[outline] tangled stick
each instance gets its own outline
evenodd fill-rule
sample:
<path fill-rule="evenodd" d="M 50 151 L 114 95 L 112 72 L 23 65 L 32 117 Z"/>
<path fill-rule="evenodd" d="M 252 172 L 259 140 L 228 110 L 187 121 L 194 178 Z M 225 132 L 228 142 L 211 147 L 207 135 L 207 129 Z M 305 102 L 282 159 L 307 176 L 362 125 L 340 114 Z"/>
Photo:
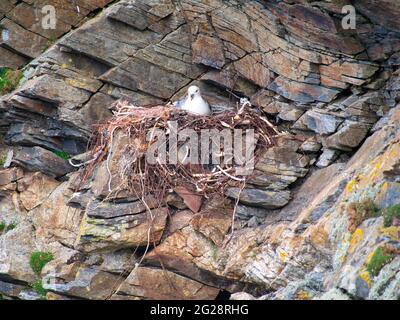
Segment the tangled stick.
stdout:
<path fill-rule="evenodd" d="M 120 133 L 136 143 L 130 147 L 134 149 L 131 159 L 124 157 L 124 164 L 117 173 L 132 185 L 140 186 L 139 194 L 153 194 L 159 199 L 163 199 L 168 191 L 177 186 L 187 186 L 194 191 L 206 196 L 212 193 L 224 194 L 225 188 L 230 185 L 243 182 L 245 177 L 233 172 L 234 167 L 240 165 L 232 163 L 233 155 L 225 152 L 214 152 L 215 157 L 225 160 L 218 165 L 196 165 L 189 163 L 189 149 L 180 141 L 177 147 L 185 151 L 184 159 L 175 164 L 157 162 L 153 164 L 146 163 L 146 151 L 155 143 L 154 130 L 163 130 L 167 135 L 176 134 L 170 123 L 175 120 L 180 130 L 189 129 L 199 134 L 203 129 L 229 130 L 242 129 L 243 131 L 253 129 L 257 138 L 254 158 L 256 162 L 259 154 L 274 145 L 275 137 L 282 135 L 268 120 L 252 109 L 249 100 L 243 100 L 237 112 L 231 110 L 210 116 L 200 116 L 189 114 L 169 106 L 156 106 L 149 108 L 133 106 L 125 102 L 118 102 L 113 109 L 114 117 L 106 124 L 97 126 L 91 145 L 92 159 L 81 164 L 70 163 L 76 166 L 84 166 L 86 172 L 85 177 L 89 177 L 91 172 L 103 162 L 105 163 L 109 178 L 108 183 L 108 191 L 112 193 L 112 171 L 116 169 L 111 167 L 111 161 L 115 162 L 122 161 L 119 159 L 113 160 L 116 136 Z M 220 150 L 221 146 L 211 139 L 213 146 Z M 152 133 L 150 141 L 146 140 L 148 132 Z M 170 146 L 165 141 L 167 151 Z"/>
<path fill-rule="evenodd" d="M 147 232 L 147 243 L 133 270 L 138 268 L 153 244 L 152 231 L 156 216 L 152 207 L 147 201 L 147 197 L 151 195 L 158 200 L 158 207 L 165 206 L 166 195 L 177 186 L 185 186 L 189 191 L 207 198 L 211 195 L 217 193 L 224 196 L 226 187 L 236 186 L 240 188 L 239 197 L 246 184 L 246 176 L 241 175 L 235 170 L 235 166 L 239 167 L 244 166 L 233 162 L 233 155 L 228 152 L 221 151 L 214 153 L 219 159 L 230 160 L 234 163 L 224 161 L 217 165 L 194 165 L 190 163 L 186 163 L 190 156 L 182 141 L 178 143 L 178 149 L 182 148 L 184 160 L 174 164 L 161 162 L 159 158 L 153 165 L 146 160 L 146 153 L 155 141 L 155 130 L 163 130 L 167 135 L 178 134 L 171 125 L 171 121 L 177 122 L 179 130 L 191 129 L 198 133 L 204 129 L 231 130 L 240 129 L 244 130 L 253 129 L 256 137 L 255 155 L 251 160 L 256 162 L 260 154 L 275 144 L 275 138 L 282 135 L 268 120 L 252 109 L 249 100 L 243 100 L 236 111 L 227 111 L 218 113 L 212 116 L 195 116 L 168 106 L 157 106 L 149 108 L 133 106 L 125 102 L 118 102 L 113 108 L 113 118 L 106 123 L 95 126 L 95 130 L 90 143 L 90 160 L 77 164 L 69 161 L 75 167 L 82 167 L 81 174 L 81 181 L 86 182 L 92 176 L 95 169 L 104 165 L 108 175 L 107 187 L 109 194 L 106 199 L 111 202 L 114 195 L 123 190 L 141 200 L 146 209 L 149 226 Z M 234 205 L 230 235 L 224 245 L 231 241 L 235 228 L 235 218 L 239 200 L 238 196 Z M 129 143 L 123 145 L 123 150 L 116 150 L 119 137 L 126 137 Z M 219 151 L 222 147 L 212 139 L 212 143 Z M 109 297 L 118 290 L 116 285 Z M 122 179 L 117 183 L 111 183 L 118 178 Z M 169 150 L 170 145 L 166 142 L 165 148 Z M 151 139 L 146 140 L 148 132 Z"/>

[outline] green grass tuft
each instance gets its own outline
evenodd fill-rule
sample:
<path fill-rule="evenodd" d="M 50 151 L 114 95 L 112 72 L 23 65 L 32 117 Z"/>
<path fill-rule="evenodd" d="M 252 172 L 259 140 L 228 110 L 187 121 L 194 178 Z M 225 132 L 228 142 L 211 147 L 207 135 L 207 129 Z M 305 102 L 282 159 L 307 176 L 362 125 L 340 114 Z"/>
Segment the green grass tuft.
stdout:
<path fill-rule="evenodd" d="M 374 276 L 378 275 L 381 269 L 388 263 L 393 260 L 394 256 L 395 255 L 391 254 L 385 253 L 385 251 L 382 247 L 378 247 L 375 251 L 370 261 L 367 266 L 367 270 L 370 274 Z"/>
<path fill-rule="evenodd" d="M 71 157 L 67 152 L 61 151 L 53 151 L 54 154 L 61 158 L 65 160 L 69 160 Z"/>
<path fill-rule="evenodd" d="M 49 43 L 52 45 L 56 43 L 57 39 L 57 37 L 53 35 L 49 37 Z"/>
<path fill-rule="evenodd" d="M 5 163 L 6 159 L 6 157 L 5 156 L 1 156 L 0 159 L 0 167 L 3 167 Z"/>
<path fill-rule="evenodd" d="M 392 224 L 394 219 L 396 219 L 400 220 L 400 204 L 398 204 L 391 207 L 387 208 L 383 210 L 384 224 L 385 227 L 390 227 Z"/>
<path fill-rule="evenodd" d="M 30 261 L 30 265 L 32 269 L 36 274 L 40 274 L 45 265 L 49 262 L 53 260 L 53 254 L 50 252 L 34 252 L 31 254 Z"/>
<path fill-rule="evenodd" d="M 17 224 L 16 222 L 11 222 L 11 223 L 7 225 L 6 230 L 6 232 L 10 231 L 16 228 Z"/>
<path fill-rule="evenodd" d="M 3 95 L 8 93 L 11 92 L 16 89 L 19 83 L 23 76 L 23 72 L 20 70 L 14 70 L 7 68 L 0 68 L 0 95 Z"/>
<path fill-rule="evenodd" d="M 31 284 L 32 289 L 37 293 L 38 293 L 44 300 L 48 291 L 44 288 L 43 287 L 42 280 L 38 280 Z"/>
<path fill-rule="evenodd" d="M 371 199 L 367 199 L 355 204 L 356 205 L 356 211 L 359 216 L 364 219 L 368 219 L 377 216 L 378 210 L 374 203 Z"/>
<path fill-rule="evenodd" d="M 347 211 L 349 218 L 349 222 L 348 229 L 350 232 L 354 232 L 358 226 L 362 224 L 363 221 L 374 217 L 378 217 L 379 211 L 371 199 L 366 199 L 359 202 L 353 202 L 348 205 Z"/>
<path fill-rule="evenodd" d="M 12 230 L 16 228 L 17 224 L 16 222 L 13 222 L 9 224 L 5 223 L 7 222 L 1 221 L 0 222 L 0 234 L 4 232 L 5 233 Z"/>

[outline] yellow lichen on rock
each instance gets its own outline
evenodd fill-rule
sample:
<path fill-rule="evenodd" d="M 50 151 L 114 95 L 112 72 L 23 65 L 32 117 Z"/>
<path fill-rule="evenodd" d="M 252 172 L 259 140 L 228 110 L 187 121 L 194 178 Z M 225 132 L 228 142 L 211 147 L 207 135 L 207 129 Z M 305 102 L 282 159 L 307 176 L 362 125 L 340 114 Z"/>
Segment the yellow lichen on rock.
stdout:
<path fill-rule="evenodd" d="M 282 262 L 286 262 L 285 261 L 288 255 L 286 252 L 282 251 L 281 251 L 279 252 L 278 253 L 279 257 Z"/>
<path fill-rule="evenodd" d="M 351 236 L 350 243 L 349 247 L 348 252 L 351 253 L 353 252 L 355 248 L 359 243 L 362 240 L 363 236 L 363 231 L 359 228 L 357 228 L 353 234 Z"/>
<path fill-rule="evenodd" d="M 311 300 L 312 296 L 311 298 L 310 292 L 309 294 L 308 292 L 304 290 L 300 290 L 296 295 L 296 299 L 299 300 Z"/>
<path fill-rule="evenodd" d="M 374 163 L 374 166 L 372 172 L 370 176 L 371 181 L 375 179 L 376 178 L 381 167 L 383 162 L 382 163 L 382 159 L 379 159 L 378 161 Z"/>
<path fill-rule="evenodd" d="M 89 90 L 90 87 L 88 83 L 83 79 L 77 80 L 78 79 L 68 78 L 65 81 L 67 84 L 73 87 L 82 89 Z"/>
<path fill-rule="evenodd" d="M 389 227 L 380 229 L 380 233 L 383 235 L 388 237 L 395 241 L 400 241 L 400 227 L 398 226 L 391 226 Z"/>
<path fill-rule="evenodd" d="M 364 270 L 360 271 L 359 275 L 362 280 L 367 283 L 369 289 L 370 287 L 371 289 L 371 284 L 372 284 L 369 273 L 367 270 Z"/>
<path fill-rule="evenodd" d="M 348 184 L 346 186 L 346 194 L 349 195 L 354 189 L 357 185 L 357 180 L 355 179 L 351 179 L 353 180 L 350 180 Z"/>

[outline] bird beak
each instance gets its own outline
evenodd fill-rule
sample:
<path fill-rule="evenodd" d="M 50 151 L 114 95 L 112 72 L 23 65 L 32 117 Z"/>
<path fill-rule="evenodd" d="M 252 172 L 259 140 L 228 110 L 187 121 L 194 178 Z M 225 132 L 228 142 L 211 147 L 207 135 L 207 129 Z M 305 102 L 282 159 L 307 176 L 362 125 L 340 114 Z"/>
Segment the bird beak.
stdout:
<path fill-rule="evenodd" d="M 193 100 L 195 95 L 193 94 L 190 95 L 191 100 Z"/>

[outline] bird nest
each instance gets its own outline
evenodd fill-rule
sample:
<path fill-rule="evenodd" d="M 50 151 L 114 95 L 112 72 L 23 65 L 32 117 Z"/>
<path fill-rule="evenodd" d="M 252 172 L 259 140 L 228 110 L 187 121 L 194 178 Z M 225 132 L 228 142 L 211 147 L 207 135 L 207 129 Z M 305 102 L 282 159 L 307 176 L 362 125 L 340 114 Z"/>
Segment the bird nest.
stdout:
<path fill-rule="evenodd" d="M 215 193 L 224 194 L 225 188 L 229 186 L 244 185 L 249 176 L 247 170 L 239 170 L 246 166 L 249 160 L 256 164 L 261 152 L 274 145 L 275 139 L 279 134 L 276 128 L 256 110 L 251 107 L 250 103 L 246 100 L 237 105 L 234 111 L 226 111 L 208 116 L 200 116 L 188 113 L 170 106 L 139 107 L 123 102 L 118 102 L 113 108 L 113 118 L 104 124 L 95 126 L 94 133 L 90 143 L 89 160 L 79 164 L 69 161 L 75 167 L 86 167 L 82 171 L 82 177 L 87 180 L 100 165 L 106 163 L 109 178 L 108 185 L 109 192 L 113 193 L 113 186 L 112 179 L 115 174 L 124 178 L 127 183 L 127 187 L 133 194 L 144 196 L 153 195 L 155 199 L 163 200 L 169 192 L 183 189 L 187 192 L 197 196 L 208 196 Z M 173 134 L 184 132 L 199 135 L 211 129 L 217 132 L 231 133 L 231 137 L 252 130 L 254 134 L 254 151 L 252 159 L 246 159 L 246 163 L 238 163 L 231 153 L 224 150 L 224 141 L 209 141 L 209 147 L 201 150 L 209 153 L 208 163 L 193 163 L 192 156 L 196 153 L 201 151 L 188 148 L 186 139 L 179 139 L 173 147 L 170 139 Z M 148 151 L 157 145 L 162 150 L 168 152 L 167 157 L 156 152 L 153 161 L 148 161 Z M 116 141 L 121 135 L 127 137 L 129 142 L 122 146 L 123 150 L 116 150 L 122 147 L 116 145 Z M 170 161 L 170 152 L 174 148 L 177 161 Z M 160 141 L 160 137 L 154 133 L 163 131 L 165 140 Z M 210 161 L 214 159 L 219 161 Z"/>

